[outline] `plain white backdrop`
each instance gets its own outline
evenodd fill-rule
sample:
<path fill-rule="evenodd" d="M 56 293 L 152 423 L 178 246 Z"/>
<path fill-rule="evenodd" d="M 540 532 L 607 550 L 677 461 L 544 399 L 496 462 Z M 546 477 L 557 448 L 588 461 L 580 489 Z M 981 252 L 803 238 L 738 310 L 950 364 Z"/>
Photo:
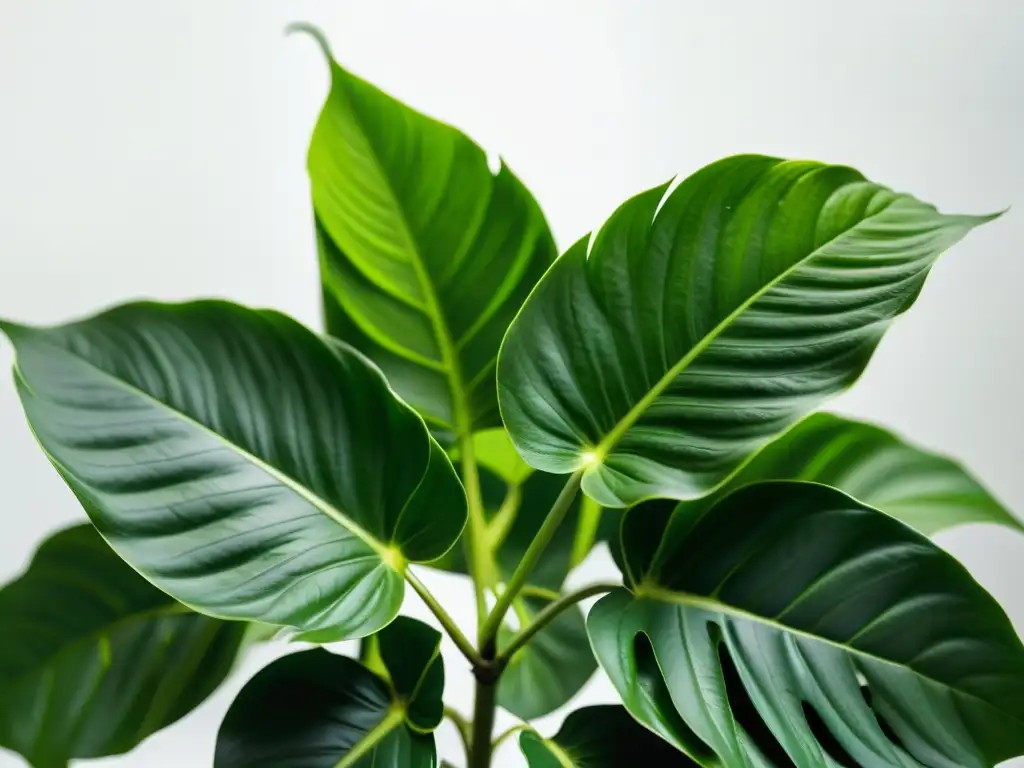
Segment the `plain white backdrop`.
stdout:
<path fill-rule="evenodd" d="M 954 211 L 985 212 L 1016 205 L 1000 220 L 974 233 L 939 262 L 914 310 L 894 327 L 856 388 L 833 405 L 839 410 L 888 425 L 919 443 L 963 459 L 1008 506 L 1024 517 L 1024 423 L 1021 288 L 1024 277 L 1024 4 L 1018 0 L 862 0 L 858 3 L 635 0 L 296 1 L 270 0 L 0 0 L 0 316 L 37 323 L 64 320 L 129 298 L 218 296 L 283 310 L 318 328 L 319 294 L 304 150 L 328 83 L 325 65 L 309 39 L 282 36 L 287 23 L 302 19 L 322 26 L 343 64 L 411 104 L 458 126 L 506 160 L 538 197 L 562 247 L 596 226 L 627 196 L 725 155 L 748 151 L 852 164 L 874 179 Z M 10 379 L 0 377 L 0 582 L 18 574 L 40 538 L 84 517 L 29 435 Z M 289 647 L 271 645 L 251 654 L 219 693 L 187 718 L 125 756 L 89 763 L 100 768 L 187 768 L 210 765 L 219 719 L 246 678 Z M 976 526 L 945 535 L 941 541 L 966 563 L 1024 631 L 1024 536 Z M 448 648 L 448 698 L 468 711 L 471 682 L 459 656 Z M 427 579 L 468 623 L 470 593 L 456 577 Z M 571 706 L 614 699 L 610 685 L 596 678 Z M 614 567 L 598 552 L 573 579 L 583 584 Z M 441 752 L 460 763 L 454 732 L 446 725 L 440 733 Z M 521 765 L 514 749 L 501 752 L 499 766 Z M 0 768 L 21 767 L 20 758 L 0 751 Z M 9 368 L 12 350 L 0 341 L 0 368 Z M 564 714 L 559 712 L 539 724 L 553 733 Z M 426 616 L 410 598 L 408 612 Z"/>

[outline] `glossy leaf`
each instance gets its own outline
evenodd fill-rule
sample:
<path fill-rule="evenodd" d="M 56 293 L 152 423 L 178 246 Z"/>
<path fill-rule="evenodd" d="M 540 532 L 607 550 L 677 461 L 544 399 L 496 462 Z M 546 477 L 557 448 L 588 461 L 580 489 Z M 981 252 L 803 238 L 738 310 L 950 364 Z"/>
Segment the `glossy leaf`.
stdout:
<path fill-rule="evenodd" d="M 205 700 L 216 689 L 232 667 L 246 631 L 246 624 L 224 622 L 193 613 L 142 579 L 113 552 L 89 524 L 62 530 L 43 543 L 24 574 L 0 590 L 0 745 L 20 753 L 34 768 L 62 768 L 72 759 L 95 758 L 127 752 L 150 735 L 178 720 Z"/>
<path fill-rule="evenodd" d="M 442 710 L 443 668 L 438 651 L 441 635 L 422 623 L 401 616 L 380 633 L 380 649 L 389 677 L 379 677 L 355 660 L 331 654 L 319 648 L 286 656 L 270 664 L 246 684 L 226 714 L 218 735 L 214 768 L 434 768 L 438 762 L 432 730 L 440 721 L 440 717 L 425 729 L 422 714 Z M 407 655 L 392 652 L 404 648 Z"/>
<path fill-rule="evenodd" d="M 530 720 L 543 716 L 565 705 L 582 689 L 597 669 L 597 663 L 590 648 L 583 612 L 577 605 L 559 615 L 536 635 L 528 644 L 513 655 L 499 682 L 497 700 L 499 705 L 521 719 Z M 547 601 L 537 598 L 516 600 L 514 607 L 519 626 L 523 626 L 545 607 Z M 499 633 L 499 648 L 508 643 L 514 633 L 506 624 Z"/>
<path fill-rule="evenodd" d="M 502 416 L 516 446 L 527 463 L 545 472 L 568 473 L 584 467 L 583 490 L 605 506 L 626 506 L 651 497 L 693 499 L 712 491 L 754 451 L 859 377 L 890 321 L 913 303 L 936 257 L 987 218 L 943 215 L 930 206 L 872 183 L 849 168 L 740 155 L 714 163 L 687 179 L 668 195 L 664 185 L 630 199 L 607 222 L 590 245 L 585 237 L 560 257 L 538 285 L 508 331 L 501 353 L 498 376 Z"/>
<path fill-rule="evenodd" d="M 602 705 L 583 708 L 569 714 L 558 733 L 548 740 L 532 730 L 523 731 L 519 737 L 520 747 L 530 768 L 620 768 L 631 765 L 655 766 L 659 768 L 689 768 L 698 764 L 636 722 L 622 706 Z"/>
<path fill-rule="evenodd" d="M 466 519 L 465 497 L 448 459 L 415 413 L 392 395 L 380 373 L 359 354 L 339 344 L 329 345 L 284 315 L 213 301 L 174 305 L 143 303 L 125 305 L 80 322 L 47 329 L 4 324 L 16 350 L 16 384 L 30 423 L 44 449 L 114 549 L 155 585 L 197 610 L 219 617 L 253 620 L 315 633 L 320 642 L 368 634 L 392 621 L 402 603 L 404 562 L 433 560 L 449 549 L 459 536 Z"/>
<path fill-rule="evenodd" d="M 632 715 L 704 765 L 766 766 L 790 761 L 800 768 L 837 765 L 987 766 L 1024 752 L 1024 648 L 1002 610 L 956 560 L 914 530 L 832 488 L 810 483 L 778 482 L 745 486 L 700 514 L 659 501 L 632 508 L 623 524 L 624 554 L 634 594 L 622 590 L 602 598 L 588 616 L 588 630 L 597 656 Z"/>
<path fill-rule="evenodd" d="M 321 36 L 315 32 L 330 62 L 331 88 L 310 142 L 308 164 L 317 229 L 327 331 L 361 350 L 381 367 L 392 386 L 436 428 L 451 430 L 457 436 L 501 425 L 497 407 L 494 370 L 499 344 L 513 316 L 557 254 L 543 214 L 528 191 L 503 163 L 497 174 L 490 171 L 484 151 L 461 132 L 411 109 L 334 63 Z"/>
<path fill-rule="evenodd" d="M 962 524 L 975 523 L 996 523 L 1021 531 L 1024 527 L 959 463 L 905 442 L 890 432 L 875 426 L 826 413 L 812 415 L 758 453 L 715 497 L 720 497 L 730 490 L 760 480 L 795 480 L 812 481 L 838 488 L 861 501 L 885 512 L 928 535 Z"/>

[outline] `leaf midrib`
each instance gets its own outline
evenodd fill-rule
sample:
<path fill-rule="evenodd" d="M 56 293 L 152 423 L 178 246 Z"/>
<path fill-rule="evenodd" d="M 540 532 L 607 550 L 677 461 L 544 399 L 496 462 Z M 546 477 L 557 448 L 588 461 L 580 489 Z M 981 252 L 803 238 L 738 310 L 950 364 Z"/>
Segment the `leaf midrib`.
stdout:
<path fill-rule="evenodd" d="M 861 219 L 854 225 L 814 248 L 812 252 L 795 262 L 755 292 L 738 307 L 731 312 L 710 331 L 656 382 L 653 386 L 616 424 L 598 444 L 593 451 L 597 458 L 593 466 L 597 466 L 612 452 L 619 441 L 673 381 L 745 312 L 762 297 L 797 270 L 819 255 L 822 250 L 830 246 L 850 232 L 888 211 L 902 197 L 897 197 L 871 215 Z"/>
<path fill-rule="evenodd" d="M 638 599 L 649 599 L 659 602 L 700 609 L 729 616 L 767 626 L 782 632 L 825 644 L 844 652 L 856 655 L 888 666 L 910 671 L 920 678 L 955 694 L 971 699 L 1024 725 L 1024 716 L 1001 709 L 991 702 L 971 692 L 963 690 L 943 681 L 936 679 L 909 666 L 810 632 L 789 626 L 770 618 L 759 615 L 714 599 L 683 592 L 677 592 L 649 584 L 643 584 L 637 588 L 634 597 Z"/>
<path fill-rule="evenodd" d="M 350 113 L 370 151 L 369 156 L 391 200 L 411 255 L 410 261 L 422 291 L 437 343 L 440 349 L 451 392 L 456 432 L 459 437 L 469 437 L 472 425 L 466 405 L 465 390 L 460 364 L 455 348 L 455 343 L 444 318 L 433 282 L 426 267 L 416 239 L 413 234 L 405 211 L 369 137 L 365 127 L 350 98 Z M 347 94 L 349 87 L 343 82 Z"/>
<path fill-rule="evenodd" d="M 348 752 L 340 759 L 334 768 L 349 768 L 372 751 L 393 731 L 403 724 L 405 713 L 402 707 L 392 703 L 382 720 L 365 733 Z"/>
<path fill-rule="evenodd" d="M 384 563 L 397 572 L 401 573 L 400 563 L 395 562 L 398 552 L 379 541 L 367 531 L 346 516 L 344 511 L 338 508 L 280 470 L 267 463 L 251 452 L 205 425 L 188 414 L 164 402 L 138 387 L 114 375 L 66 347 L 54 343 L 46 338 L 41 331 L 33 329 L 32 333 L 41 343 L 55 348 L 90 368 L 117 386 L 148 402 L 156 407 L 164 409 L 217 441 L 283 484 L 325 515 L 360 539 L 376 553 Z M 15 359 L 15 374 L 33 391 Z M 63 462 L 59 462 L 47 450 L 47 455 L 63 467 Z M 429 470 L 429 461 L 424 471 Z"/>

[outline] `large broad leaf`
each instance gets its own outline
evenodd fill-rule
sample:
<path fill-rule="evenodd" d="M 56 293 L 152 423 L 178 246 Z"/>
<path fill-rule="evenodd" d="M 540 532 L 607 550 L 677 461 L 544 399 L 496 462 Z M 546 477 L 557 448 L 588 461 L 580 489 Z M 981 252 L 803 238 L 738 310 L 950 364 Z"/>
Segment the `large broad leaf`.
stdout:
<path fill-rule="evenodd" d="M 620 706 L 602 705 L 588 707 L 572 712 L 554 737 L 546 739 L 530 729 L 522 732 L 519 738 L 520 746 L 530 768 L 620 768 L 631 765 L 655 766 L 659 768 L 690 768 L 698 764 L 640 725 Z"/>
<path fill-rule="evenodd" d="M 701 514 L 659 501 L 632 508 L 623 523 L 624 554 L 633 586 L 602 598 L 588 616 L 588 629 L 596 655 L 633 715 L 703 765 L 758 766 L 795 764 L 798 768 L 841 765 L 988 766 L 1024 751 L 1024 649 L 1002 610 L 955 559 L 906 525 L 831 488 L 809 483 L 783 482 L 746 485 Z"/>
<path fill-rule="evenodd" d="M 1021 531 L 1024 527 L 967 471 L 958 463 L 905 442 L 885 429 L 826 413 L 812 415 L 763 449 L 710 500 L 694 503 L 706 505 L 735 487 L 762 480 L 792 480 L 812 481 L 838 488 L 861 501 L 894 516 L 927 535 L 966 523 L 996 523 Z"/>
<path fill-rule="evenodd" d="M 245 685 L 226 715 L 218 735 L 214 768 L 433 768 L 438 761 L 432 732 L 441 721 L 444 668 L 439 654 L 440 634 L 426 625 L 401 616 L 380 633 L 380 656 L 388 673 L 387 678 L 376 675 L 357 661 L 316 649 L 286 656 L 270 664 Z"/>
<path fill-rule="evenodd" d="M 224 622 L 193 613 L 142 579 L 112 551 L 88 523 L 59 532 L 42 544 L 25 573 L 0 591 L 0 745 L 21 753 L 35 768 L 63 768 L 72 759 L 95 758 L 128 752 L 146 737 L 178 720 L 205 700 L 230 671 L 246 630 L 246 624 Z"/>
<path fill-rule="evenodd" d="M 704 168 L 666 196 L 664 185 L 631 199 L 612 216 L 589 246 L 585 238 L 562 255 L 541 281 L 510 328 L 502 348 L 498 374 L 502 415 L 515 445 L 529 464 L 548 473 L 568 473 L 584 467 L 583 490 L 605 506 L 625 506 L 652 496 L 685 499 L 703 496 L 733 472 L 752 452 L 858 377 L 891 320 L 912 305 L 936 257 L 986 218 L 942 215 L 930 206 L 867 181 L 849 168 L 740 155 Z"/>
<path fill-rule="evenodd" d="M 203 613 L 319 632 L 318 640 L 362 636 L 389 623 L 401 605 L 405 563 L 439 558 L 458 539 L 466 518 L 465 497 L 449 461 L 413 410 L 394 397 L 380 373 L 359 354 L 339 344 L 331 346 L 284 315 L 209 300 L 179 305 L 140 303 L 122 306 L 81 322 L 45 329 L 3 324 L 16 349 L 16 382 L 27 416 L 43 448 L 85 506 L 93 522 L 118 553 L 158 587 Z"/>
<path fill-rule="evenodd" d="M 494 372 L 499 344 L 516 311 L 557 254 L 543 214 L 528 191 L 503 164 L 496 174 L 490 171 L 484 151 L 461 132 L 411 109 L 335 64 L 318 34 L 330 62 L 331 88 L 310 142 L 308 164 L 317 228 L 327 331 L 359 348 L 382 368 L 392 386 L 436 427 L 464 437 L 476 430 L 499 425 Z"/>

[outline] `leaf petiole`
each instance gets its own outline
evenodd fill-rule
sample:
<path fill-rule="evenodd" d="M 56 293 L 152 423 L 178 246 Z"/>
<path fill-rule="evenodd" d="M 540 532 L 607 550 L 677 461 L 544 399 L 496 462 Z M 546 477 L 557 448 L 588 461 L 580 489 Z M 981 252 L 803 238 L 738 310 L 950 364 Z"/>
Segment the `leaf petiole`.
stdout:
<path fill-rule="evenodd" d="M 548 605 L 536 615 L 533 621 L 524 627 L 513 637 L 508 646 L 500 651 L 496 660 L 500 667 L 511 659 L 515 653 L 529 643 L 532 638 L 560 614 L 577 603 L 592 596 L 607 593 L 619 588 L 622 584 L 608 583 L 597 583 L 565 595 Z"/>
<path fill-rule="evenodd" d="M 408 567 L 405 572 L 405 579 L 421 598 L 458 648 L 474 667 L 484 667 L 489 665 L 473 646 L 469 640 L 433 595 Z"/>
<path fill-rule="evenodd" d="M 507 611 L 525 584 L 529 576 L 565 518 L 579 489 L 584 470 L 580 469 L 572 474 L 559 494 L 504 590 L 498 597 L 495 605 L 485 621 L 480 633 L 480 646 L 485 647 L 494 643 L 498 630 Z"/>

